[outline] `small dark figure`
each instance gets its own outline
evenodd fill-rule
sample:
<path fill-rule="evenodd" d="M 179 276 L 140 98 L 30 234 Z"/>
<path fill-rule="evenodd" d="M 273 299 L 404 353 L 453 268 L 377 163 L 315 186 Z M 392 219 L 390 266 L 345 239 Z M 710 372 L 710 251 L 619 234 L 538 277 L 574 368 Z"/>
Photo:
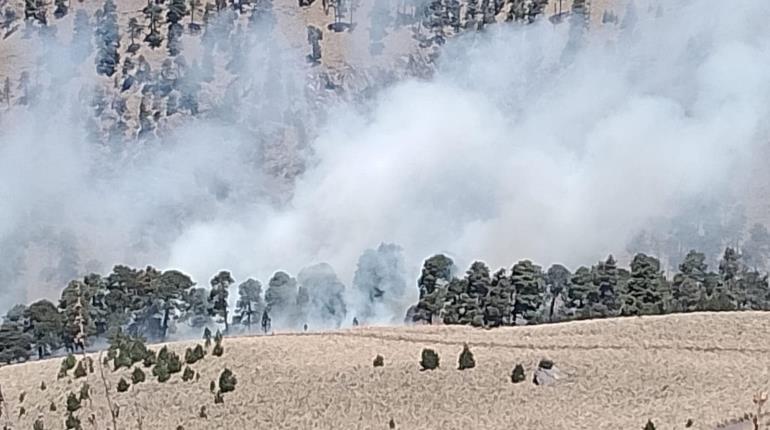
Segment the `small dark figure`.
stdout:
<path fill-rule="evenodd" d="M 359 326 L 359 322 L 355 316 L 352 323 L 354 327 L 357 326 Z"/>
<path fill-rule="evenodd" d="M 389 429 L 395 429 L 396 427 L 394 420 L 391 418 L 389 422 Z"/>
<path fill-rule="evenodd" d="M 304 328 L 305 333 L 308 329 L 308 326 L 305 322 L 303 329 Z"/>
<path fill-rule="evenodd" d="M 267 310 L 266 308 L 263 312 L 262 316 L 261 325 L 262 329 L 265 334 L 269 331 L 270 331 L 271 325 L 271 320 L 268 314 Z"/>

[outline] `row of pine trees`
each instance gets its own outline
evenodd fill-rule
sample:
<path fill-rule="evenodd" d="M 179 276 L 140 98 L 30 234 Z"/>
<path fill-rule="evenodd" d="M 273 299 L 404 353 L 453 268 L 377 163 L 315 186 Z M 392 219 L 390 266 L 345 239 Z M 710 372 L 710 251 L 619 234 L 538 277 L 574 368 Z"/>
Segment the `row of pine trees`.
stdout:
<path fill-rule="evenodd" d="M 454 276 L 456 271 L 453 260 L 443 255 L 436 255 L 425 261 L 419 281 L 419 302 L 407 311 L 407 322 L 458 324 L 489 327 L 532 324 L 579 319 L 639 315 L 655 315 L 679 312 L 747 310 L 770 310 L 770 289 L 767 275 L 742 263 L 742 256 L 734 248 L 726 248 L 716 271 L 709 270 L 704 253 L 689 251 L 672 278 L 666 276 L 657 258 L 641 253 L 634 255 L 628 270 L 620 267 L 612 256 L 590 267 L 580 267 L 573 273 L 563 266 L 556 263 L 545 271 L 528 260 L 518 262 L 509 270 L 501 269 L 493 274 L 484 262 L 474 262 L 462 277 Z"/>

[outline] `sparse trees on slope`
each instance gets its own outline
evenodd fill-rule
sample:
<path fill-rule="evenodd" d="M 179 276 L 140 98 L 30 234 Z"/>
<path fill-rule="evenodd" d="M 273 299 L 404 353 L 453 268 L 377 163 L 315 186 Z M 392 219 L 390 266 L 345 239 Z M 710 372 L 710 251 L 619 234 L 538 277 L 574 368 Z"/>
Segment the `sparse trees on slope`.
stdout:
<path fill-rule="evenodd" d="M 262 296 L 262 286 L 259 281 L 249 278 L 238 286 L 239 299 L 237 299 L 235 312 L 238 316 L 241 323 L 246 325 L 247 329 L 251 329 L 252 322 L 256 320 L 261 314 L 265 306 Z"/>
<path fill-rule="evenodd" d="M 142 10 L 148 23 L 149 31 L 144 40 L 153 49 L 160 47 L 163 40 L 159 30 L 162 17 L 162 7 L 154 2 L 148 2 L 148 5 Z"/>
<path fill-rule="evenodd" d="M 119 29 L 117 19 L 117 8 L 112 0 L 105 0 L 100 14 L 97 15 L 97 26 L 95 32 L 95 37 L 97 44 L 96 68 L 97 73 L 110 77 L 114 74 L 120 59 L 118 51 L 120 44 Z"/>
<path fill-rule="evenodd" d="M 228 298 L 230 286 L 235 282 L 229 271 L 220 271 L 210 282 L 212 288 L 209 296 L 209 300 L 211 304 L 211 311 L 212 315 L 221 318 L 225 326 L 225 332 L 228 332 L 229 327 L 228 318 Z"/>
<path fill-rule="evenodd" d="M 140 46 L 136 43 L 136 39 L 141 35 L 142 30 L 142 26 L 138 22 L 137 17 L 130 17 L 128 24 L 128 29 L 130 41 L 130 44 L 126 50 L 130 53 L 134 53 L 139 50 Z"/>

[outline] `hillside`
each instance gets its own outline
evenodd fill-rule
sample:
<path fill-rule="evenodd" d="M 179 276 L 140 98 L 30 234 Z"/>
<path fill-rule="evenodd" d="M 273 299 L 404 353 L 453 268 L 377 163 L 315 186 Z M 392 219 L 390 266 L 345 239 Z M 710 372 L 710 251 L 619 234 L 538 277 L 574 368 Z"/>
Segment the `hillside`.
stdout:
<path fill-rule="evenodd" d="M 385 429 L 392 418 L 398 429 L 639 429 L 651 418 L 659 429 L 681 429 L 690 418 L 695 429 L 714 429 L 716 423 L 752 411 L 752 394 L 770 385 L 770 370 L 767 365 L 770 314 L 749 312 L 618 319 L 484 331 L 461 327 L 433 326 L 386 328 L 361 328 L 334 332 L 226 338 L 223 358 L 208 356 L 191 367 L 201 374 L 200 381 L 183 383 L 178 373 L 167 383 L 147 382 L 131 387 L 127 393 L 115 392 L 119 376 L 130 380 L 129 371 L 106 372 L 112 401 L 121 407 L 117 426 L 122 429 L 210 429 L 214 428 L 351 429 Z M 40 413 L 46 428 L 61 428 L 65 415 L 66 393 L 78 391 L 83 380 L 55 379 L 61 359 L 0 367 L 0 382 L 12 428 L 29 429 Z M 109 415 L 98 367 L 87 377 L 94 403 L 78 412 L 85 428 L 108 428 Z M 564 376 L 555 385 L 537 386 L 530 382 L 533 368 L 542 357 L 552 358 Z M 226 394 L 224 404 L 215 405 L 208 385 L 226 367 L 234 372 L 238 380 L 235 392 Z M 420 372 L 418 362 L 423 347 L 436 349 L 441 358 L 440 370 Z M 478 364 L 474 370 L 456 371 L 457 358 L 464 342 L 469 344 Z M 511 369 L 518 362 L 525 366 L 528 381 L 515 385 L 510 382 Z M 372 360 L 378 354 L 384 355 L 385 367 L 372 368 Z M 179 353 L 192 343 L 172 343 L 171 347 Z M 201 405 L 206 407 L 208 418 L 198 418 Z M 96 414 L 95 427 L 88 425 L 88 415 Z M 20 406 L 26 407 L 26 414 L 18 420 Z M 49 410 L 50 402 L 57 404 L 57 413 Z M 27 393 L 21 405 L 18 395 Z"/>

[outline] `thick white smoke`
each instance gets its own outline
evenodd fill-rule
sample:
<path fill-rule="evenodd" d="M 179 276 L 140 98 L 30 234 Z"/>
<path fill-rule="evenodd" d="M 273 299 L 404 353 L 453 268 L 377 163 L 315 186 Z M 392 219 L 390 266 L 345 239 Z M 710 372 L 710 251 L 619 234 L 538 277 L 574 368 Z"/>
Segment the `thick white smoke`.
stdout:
<path fill-rule="evenodd" d="M 767 117 L 770 104 L 769 2 L 735 0 L 726 12 L 722 1 L 665 1 L 661 18 L 640 8 L 636 24 L 619 32 L 599 29 L 586 33 L 571 56 L 564 53 L 570 37 L 569 24 L 499 25 L 448 42 L 437 74 L 431 82 L 402 82 L 377 94 L 365 113 L 351 106 L 337 106 L 328 115 L 320 136 L 311 143 L 315 162 L 298 178 L 289 204 L 276 209 L 264 196 L 265 181 L 251 156 L 254 142 L 235 131 L 204 121 L 176 130 L 158 147 L 149 147 L 134 158 L 111 159 L 83 141 L 82 125 L 62 115 L 47 116 L 44 130 L 37 126 L 43 119 L 37 111 L 5 115 L 0 133 L 0 251 L 8 255 L 16 237 L 26 237 L 42 225 L 70 234 L 78 243 L 80 267 L 93 258 L 105 269 L 118 262 L 180 268 L 204 284 L 218 269 L 229 269 L 239 281 L 251 276 L 266 282 L 277 269 L 296 274 L 301 268 L 319 262 L 329 262 L 349 289 L 360 253 L 383 242 L 398 243 L 404 250 L 409 291 L 403 298 L 404 308 L 417 297 L 412 286 L 424 258 L 439 251 L 451 255 L 461 267 L 481 258 L 494 267 L 508 267 L 521 257 L 541 263 L 589 264 L 611 253 L 622 253 L 629 240 L 653 219 L 675 213 L 683 201 L 721 195 L 734 185 L 734 174 L 752 166 L 752 156 L 768 139 Z M 6 288 L 25 288 L 13 282 Z"/>

